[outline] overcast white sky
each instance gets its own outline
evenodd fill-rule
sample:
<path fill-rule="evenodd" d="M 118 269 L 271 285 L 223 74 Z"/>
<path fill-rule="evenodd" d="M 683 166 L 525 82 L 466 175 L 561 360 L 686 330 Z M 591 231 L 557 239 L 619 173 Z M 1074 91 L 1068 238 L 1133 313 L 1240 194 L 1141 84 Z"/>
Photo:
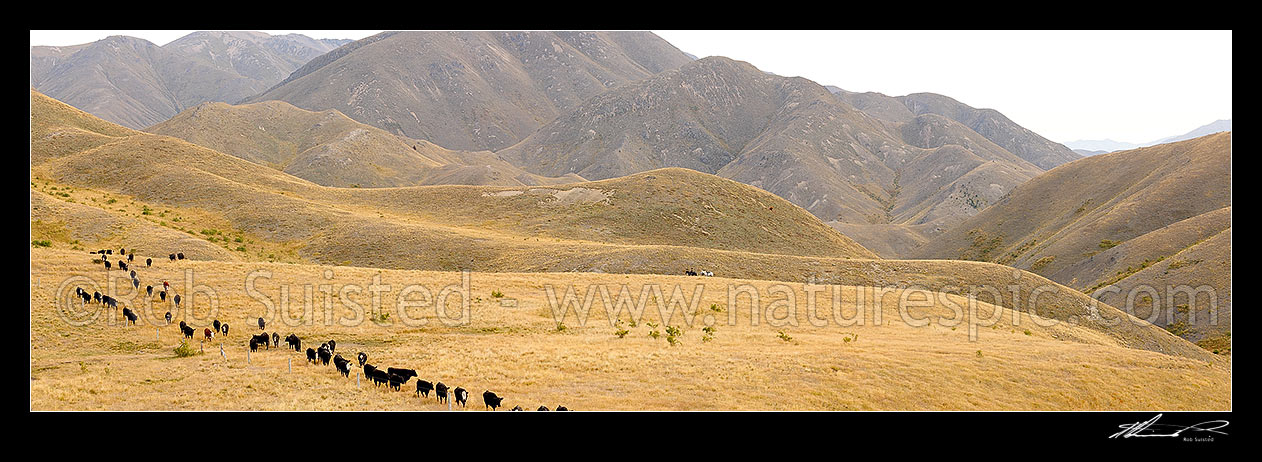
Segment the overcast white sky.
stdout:
<path fill-rule="evenodd" d="M 1018 124 L 1061 143 L 1085 139 L 1104 139 L 1140 143 L 1181 134 L 1211 122 L 1232 117 L 1232 31 L 760 31 L 740 30 L 736 31 L 653 31 L 680 49 L 699 57 L 728 56 L 782 76 L 798 76 L 851 91 L 871 91 L 896 96 L 919 92 L 941 93 L 973 107 L 996 109 Z M 31 45 L 71 45 L 91 42 L 112 35 L 138 36 L 161 46 L 194 31 L 183 30 L 139 31 L 31 31 Z M 315 38 L 363 38 L 380 31 L 367 30 L 325 31 L 263 31 L 269 34 L 299 33 Z"/>

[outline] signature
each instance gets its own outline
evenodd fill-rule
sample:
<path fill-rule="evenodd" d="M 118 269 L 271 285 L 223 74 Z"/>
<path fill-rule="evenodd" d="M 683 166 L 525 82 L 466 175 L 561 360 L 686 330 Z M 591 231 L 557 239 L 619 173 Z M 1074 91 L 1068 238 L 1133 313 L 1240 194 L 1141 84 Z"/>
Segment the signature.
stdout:
<path fill-rule="evenodd" d="M 1188 426 L 1155 423 L 1161 418 L 1163 414 L 1158 414 L 1147 421 L 1118 425 L 1122 430 L 1110 436 L 1109 438 L 1154 437 L 1179 437 L 1182 433 L 1190 431 L 1195 432 L 1205 432 L 1226 435 L 1226 433 L 1218 430 L 1228 425 L 1229 421 L 1221 420 L 1208 421 Z"/>

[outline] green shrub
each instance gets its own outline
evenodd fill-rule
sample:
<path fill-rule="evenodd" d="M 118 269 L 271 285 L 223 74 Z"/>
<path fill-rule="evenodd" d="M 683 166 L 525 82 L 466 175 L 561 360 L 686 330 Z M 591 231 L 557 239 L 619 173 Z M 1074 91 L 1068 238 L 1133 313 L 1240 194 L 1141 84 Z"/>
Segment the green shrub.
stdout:
<path fill-rule="evenodd" d="M 177 357 L 189 357 L 198 355 L 202 353 L 198 350 L 192 348 L 189 344 L 187 340 L 186 340 L 181 342 L 181 343 L 178 347 L 174 348 L 174 352 Z"/>
<path fill-rule="evenodd" d="M 34 240 L 31 242 L 32 246 L 39 247 L 50 247 L 51 245 L 51 241 L 47 240 Z"/>

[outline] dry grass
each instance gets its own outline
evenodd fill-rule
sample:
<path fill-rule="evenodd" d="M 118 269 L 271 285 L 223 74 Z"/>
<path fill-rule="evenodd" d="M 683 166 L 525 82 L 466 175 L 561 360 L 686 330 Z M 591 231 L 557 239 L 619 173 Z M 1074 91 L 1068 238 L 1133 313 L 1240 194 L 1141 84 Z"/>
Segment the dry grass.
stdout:
<path fill-rule="evenodd" d="M 800 311 L 796 326 L 771 322 L 788 311 L 772 311 L 757 325 L 750 324 L 747 304 L 727 305 L 725 286 L 750 283 L 766 296 L 774 282 L 644 275 L 476 273 L 470 277 L 471 309 L 468 323 L 445 325 L 430 306 L 409 312 L 427 325 L 405 326 L 396 313 L 387 327 L 366 319 L 347 325 L 325 324 L 326 313 L 350 316 L 350 300 L 367 305 L 369 293 L 341 293 L 328 313 L 321 298 L 303 320 L 289 327 L 275 314 L 267 330 L 298 334 L 308 347 L 333 338 L 345 357 L 365 350 L 372 365 L 416 368 L 423 378 L 465 388 L 471 391 L 470 409 L 482 410 L 479 394 L 487 388 L 506 398 L 504 405 L 532 409 L 540 405 L 586 410 L 1215 410 L 1230 409 L 1230 363 L 1201 361 L 1115 346 L 1104 336 L 1078 331 L 1089 342 L 1057 339 L 1081 327 L 1041 328 L 1024 314 L 1015 322 L 1007 309 L 993 326 L 981 328 L 975 341 L 969 340 L 966 327 L 910 326 L 902 322 L 893 303 L 900 292 L 884 297 L 882 325 L 813 327 Z M 52 281 L 83 272 L 86 258 L 64 250 L 32 250 L 31 409 L 186 410 L 229 409 L 304 410 L 440 410 L 446 407 L 414 396 L 414 381 L 401 393 L 339 376 L 331 366 L 307 366 L 303 355 L 282 349 L 254 352 L 246 364 L 246 334 L 259 332 L 252 320 L 266 313 L 264 306 L 244 291 L 243 276 L 256 268 L 272 271 L 258 290 L 276 300 L 281 286 L 290 286 L 293 305 L 303 306 L 303 285 L 331 285 L 335 294 L 347 285 L 368 285 L 374 277 L 394 288 L 383 295 L 383 306 L 393 306 L 404 284 L 422 284 L 434 290 L 460 281 L 455 273 L 263 263 L 185 262 L 144 271 L 142 278 L 168 279 L 182 287 L 184 270 L 193 270 L 196 284 L 214 288 L 219 302 L 213 315 L 203 296 L 178 316 L 199 329 L 212 317 L 232 323 L 232 333 L 205 346 L 206 354 L 176 359 L 177 331 L 154 312 L 133 328 L 99 323 L 83 327 L 70 326 L 55 315 Z M 652 302 L 636 327 L 621 323 L 630 333 L 621 339 L 599 309 L 584 324 L 569 316 L 560 332 L 547 304 L 546 285 L 630 284 L 683 284 L 688 295 L 704 283 L 697 323 L 689 327 L 677 316 L 670 322 L 684 331 L 677 346 L 647 336 L 651 323 L 665 327 Z M 915 316 L 952 316 L 941 303 L 916 310 Z M 700 341 L 707 314 L 717 329 L 711 342 Z M 516 301 L 516 307 L 503 307 L 492 291 Z M 982 305 L 978 316 L 992 313 L 993 305 Z M 793 338 L 787 343 L 776 336 L 781 330 Z M 218 355 L 221 340 L 227 357 Z"/>

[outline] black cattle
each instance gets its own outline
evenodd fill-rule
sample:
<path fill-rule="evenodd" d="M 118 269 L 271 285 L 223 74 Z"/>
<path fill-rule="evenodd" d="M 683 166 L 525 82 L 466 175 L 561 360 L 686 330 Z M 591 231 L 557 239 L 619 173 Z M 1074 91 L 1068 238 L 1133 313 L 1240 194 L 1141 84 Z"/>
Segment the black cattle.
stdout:
<path fill-rule="evenodd" d="M 367 355 L 365 353 L 361 352 L 357 355 L 358 362 L 360 366 L 362 366 L 366 363 L 367 359 Z"/>
<path fill-rule="evenodd" d="M 334 358 L 334 362 L 337 369 L 340 373 L 346 377 L 349 377 L 349 366 L 350 362 L 340 357 L 340 355 Z"/>
<path fill-rule="evenodd" d="M 152 263 L 152 259 L 150 258 L 146 258 L 146 267 L 151 267 Z"/>
<path fill-rule="evenodd" d="M 106 253 L 107 254 L 112 255 L 112 249 L 110 249 L 105 251 Z"/>
<path fill-rule="evenodd" d="M 166 291 L 160 291 L 159 294 L 160 300 L 165 301 L 166 299 L 166 295 L 167 295 Z"/>
<path fill-rule="evenodd" d="M 686 270 L 685 273 L 685 275 L 692 276 L 696 276 L 698 275 L 696 271 L 690 270 Z"/>
<path fill-rule="evenodd" d="M 520 405 L 517 405 L 510 409 L 510 411 L 524 411 L 524 410 Z"/>
<path fill-rule="evenodd" d="M 118 308 L 117 300 L 112 297 L 108 296 L 103 296 L 102 299 L 105 304 L 112 308 Z"/>
<path fill-rule="evenodd" d="M 267 333 L 263 333 L 251 337 L 252 341 L 257 343 L 261 346 L 268 347 L 266 348 L 270 349 L 270 337 Z"/>
<path fill-rule="evenodd" d="M 449 401 L 447 394 L 448 390 L 447 386 L 441 382 L 438 382 L 435 386 L 435 392 L 438 402 L 442 403 L 443 402 Z"/>
<path fill-rule="evenodd" d="M 401 391 L 401 386 L 404 382 L 403 378 L 396 374 L 387 374 L 389 384 L 390 388 L 397 391 Z"/>
<path fill-rule="evenodd" d="M 126 254 L 125 248 L 120 248 L 120 255 L 122 255 Z"/>
<path fill-rule="evenodd" d="M 366 377 L 370 377 L 374 374 L 376 370 L 375 366 L 374 366 L 370 364 L 364 364 L 363 367 L 363 372 Z"/>
<path fill-rule="evenodd" d="M 279 347 L 280 339 L 278 333 L 274 332 L 272 335 L 272 342 L 273 346 L 275 346 Z"/>
<path fill-rule="evenodd" d="M 134 288 L 136 288 L 138 289 L 139 284 L 140 286 L 140 281 L 137 279 L 133 278 L 132 281 Z"/>
<path fill-rule="evenodd" d="M 128 255 L 128 261 L 130 262 L 134 261 L 134 253 Z"/>
<path fill-rule="evenodd" d="M 265 329 L 265 323 L 264 319 L 260 317 L 259 319 L 258 317 L 258 325 L 261 330 L 264 329 Z"/>
<path fill-rule="evenodd" d="M 214 321 L 213 319 L 212 325 L 215 331 L 220 331 L 221 323 L 219 320 L 215 319 Z"/>
<path fill-rule="evenodd" d="M 180 252 L 178 254 L 177 252 L 177 257 L 180 261 L 181 260 L 185 259 L 184 253 Z"/>
<path fill-rule="evenodd" d="M 493 411 L 497 409 L 501 404 L 503 397 L 499 397 L 494 393 L 486 389 L 483 394 L 484 405 Z"/>
<path fill-rule="evenodd" d="M 328 366 L 332 356 L 332 352 L 326 349 L 322 348 L 317 351 L 322 365 Z"/>
<path fill-rule="evenodd" d="M 80 293 L 80 296 L 83 300 L 83 304 L 87 304 L 92 302 L 92 296 L 90 295 L 85 291 L 84 291 Z"/>
<path fill-rule="evenodd" d="M 258 344 L 257 339 L 256 339 L 252 337 L 248 342 L 251 353 L 257 351 L 259 345 Z"/>
<path fill-rule="evenodd" d="M 568 411 L 570 410 L 566 407 L 564 406 L 559 406 L 554 410 L 559 411 Z"/>
<path fill-rule="evenodd" d="M 301 342 L 299 338 L 295 335 L 291 333 L 285 338 L 285 342 L 292 348 L 296 351 L 300 351 L 301 346 Z"/>
<path fill-rule="evenodd" d="M 170 323 L 172 319 L 172 315 L 169 311 L 165 313 L 165 317 L 166 321 L 168 324 Z M 183 324 L 183 322 L 180 323 Z"/>
<path fill-rule="evenodd" d="M 453 394 L 457 404 L 462 405 L 460 406 L 465 407 L 467 402 L 468 396 L 468 391 L 460 387 L 458 387 L 453 390 Z"/>
<path fill-rule="evenodd" d="M 118 264 L 120 270 L 124 271 L 128 271 L 127 265 L 125 262 L 121 261 L 119 261 Z"/>
<path fill-rule="evenodd" d="M 93 301 L 96 302 L 100 302 L 101 300 L 101 295 L 99 292 L 95 292 L 94 290 L 93 297 Z"/>
<path fill-rule="evenodd" d="M 389 376 L 383 371 L 374 368 L 370 371 L 366 371 L 366 376 L 373 382 L 375 386 L 379 386 L 385 384 L 389 382 Z"/>
<path fill-rule="evenodd" d="M 123 308 L 123 314 L 124 316 L 130 324 L 135 325 L 138 316 L 128 308 Z"/>
<path fill-rule="evenodd" d="M 428 397 L 430 392 L 434 389 L 434 385 L 430 382 L 423 380 L 418 380 L 416 390 L 416 395 L 421 396 Z"/>
<path fill-rule="evenodd" d="M 181 297 L 179 294 L 175 294 L 177 295 L 174 295 L 173 300 L 176 307 L 178 308 L 178 307 L 180 303 Z"/>
<path fill-rule="evenodd" d="M 111 269 L 111 263 L 107 260 L 105 260 L 104 263 L 105 269 L 106 267 L 107 271 Z"/>
<path fill-rule="evenodd" d="M 413 377 L 417 377 L 418 375 L 415 370 L 410 369 L 396 368 L 388 368 L 386 373 L 392 374 L 396 374 L 403 378 L 403 382 L 405 383 Z"/>
<path fill-rule="evenodd" d="M 129 275 L 132 277 L 130 278 L 136 279 L 137 274 L 135 270 L 130 270 Z"/>
<path fill-rule="evenodd" d="M 223 323 L 222 326 L 222 332 L 226 337 L 229 331 L 229 326 L 227 323 Z"/>
<path fill-rule="evenodd" d="M 539 411 L 549 411 L 549 409 L 545 406 L 541 406 L 536 410 Z"/>
<path fill-rule="evenodd" d="M 176 257 L 174 253 L 170 254 L 169 253 L 169 257 L 170 261 L 175 261 L 176 259 Z"/>
<path fill-rule="evenodd" d="M 181 326 L 181 329 L 184 337 L 187 338 L 192 339 L 194 335 L 195 332 L 193 328 L 186 326 Z"/>
<path fill-rule="evenodd" d="M 311 363 L 315 363 L 317 360 L 317 354 L 315 350 L 311 348 L 306 349 L 306 354 L 307 360 Z"/>
<path fill-rule="evenodd" d="M 182 320 L 179 324 L 180 329 L 182 330 L 187 327 L 187 326 L 186 322 Z M 169 316 L 169 311 L 168 314 Z"/>
<path fill-rule="evenodd" d="M 153 291 L 153 287 L 152 285 L 148 285 L 146 289 L 146 291 L 148 296 L 152 296 Z"/>

